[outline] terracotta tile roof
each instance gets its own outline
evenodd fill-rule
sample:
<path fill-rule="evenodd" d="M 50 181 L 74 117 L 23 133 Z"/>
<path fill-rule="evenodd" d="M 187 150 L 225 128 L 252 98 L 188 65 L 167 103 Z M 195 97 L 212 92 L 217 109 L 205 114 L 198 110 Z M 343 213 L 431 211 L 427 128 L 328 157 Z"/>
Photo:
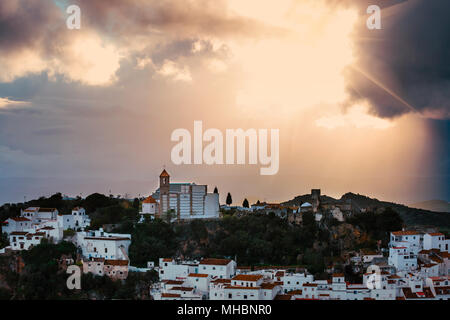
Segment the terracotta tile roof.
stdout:
<path fill-rule="evenodd" d="M 170 176 L 165 169 L 161 172 L 160 177 L 170 177 Z"/>
<path fill-rule="evenodd" d="M 224 283 L 231 284 L 231 279 L 217 279 L 212 281 L 214 283 Z"/>
<path fill-rule="evenodd" d="M 344 277 L 344 274 L 342 273 L 335 273 L 331 276 L 336 277 Z"/>
<path fill-rule="evenodd" d="M 150 196 L 146 198 L 143 202 L 144 203 L 156 203 L 156 200 L 152 197 Z"/>
<path fill-rule="evenodd" d="M 425 287 L 423 288 L 423 292 L 418 292 L 416 293 L 412 292 L 411 288 L 407 287 L 403 288 L 401 288 L 404 295 L 406 299 L 411 299 L 430 298 L 434 298 L 434 296 L 429 287 Z"/>
<path fill-rule="evenodd" d="M 279 294 L 273 299 L 276 300 L 292 300 L 292 296 L 288 294 Z"/>
<path fill-rule="evenodd" d="M 11 232 L 10 235 L 27 235 L 28 233 L 29 232 L 13 231 L 15 232 Z"/>
<path fill-rule="evenodd" d="M 201 265 L 227 265 L 232 261 L 228 259 L 223 259 L 209 258 L 205 258 L 207 259 L 202 259 L 200 262 Z"/>
<path fill-rule="evenodd" d="M 195 289 L 192 287 L 188 287 L 177 286 L 173 287 L 169 290 L 180 291 L 192 291 Z"/>
<path fill-rule="evenodd" d="M 184 281 L 174 280 L 165 280 L 162 282 L 164 282 L 169 285 L 180 285 L 184 283 Z"/>
<path fill-rule="evenodd" d="M 202 277 L 202 278 L 204 277 L 208 277 L 208 274 L 191 273 L 190 273 L 188 276 L 191 277 Z"/>
<path fill-rule="evenodd" d="M 24 217 L 11 217 L 13 218 L 9 218 L 17 222 L 24 221 L 31 221 L 31 220 Z"/>
<path fill-rule="evenodd" d="M 396 236 L 411 235 L 418 235 L 419 233 L 415 231 L 395 231 L 397 232 L 392 232 L 392 234 Z"/>
<path fill-rule="evenodd" d="M 438 263 L 442 263 L 443 261 L 444 260 L 440 258 L 435 256 L 431 256 L 430 259 Z"/>
<path fill-rule="evenodd" d="M 305 283 L 304 282 L 303 287 L 316 287 L 319 285 L 315 283 Z"/>
<path fill-rule="evenodd" d="M 32 234 L 34 233 L 29 233 L 28 232 L 27 237 L 40 236 L 45 236 L 45 233 L 41 232 L 35 232 L 37 233 Z"/>
<path fill-rule="evenodd" d="M 174 260 L 170 258 L 163 258 L 163 260 L 161 261 L 166 262 L 171 262 Z"/>
<path fill-rule="evenodd" d="M 259 280 L 264 277 L 261 275 L 251 275 L 239 274 L 241 275 L 236 275 L 236 276 L 232 278 L 232 280 L 243 281 L 250 281 L 255 282 Z"/>
<path fill-rule="evenodd" d="M 92 258 L 92 261 L 97 262 L 104 262 L 105 260 L 105 258 L 101 258 L 96 257 Z"/>
<path fill-rule="evenodd" d="M 163 293 L 160 295 L 164 298 L 172 298 L 181 297 L 181 295 L 180 294 L 168 293 Z"/>
<path fill-rule="evenodd" d="M 302 295 L 303 291 L 301 290 L 293 290 L 288 292 L 290 293 L 288 294 L 293 295 Z"/>
<path fill-rule="evenodd" d="M 262 284 L 261 285 L 261 289 L 272 289 L 276 287 L 277 286 L 278 286 L 277 284 L 273 283 L 264 283 Z"/>
<path fill-rule="evenodd" d="M 129 261 L 127 260 L 105 260 L 105 265 L 123 266 L 127 266 L 129 265 Z"/>
<path fill-rule="evenodd" d="M 444 234 L 442 233 L 437 232 L 435 233 L 428 233 L 429 235 L 434 236 L 444 236 Z"/>

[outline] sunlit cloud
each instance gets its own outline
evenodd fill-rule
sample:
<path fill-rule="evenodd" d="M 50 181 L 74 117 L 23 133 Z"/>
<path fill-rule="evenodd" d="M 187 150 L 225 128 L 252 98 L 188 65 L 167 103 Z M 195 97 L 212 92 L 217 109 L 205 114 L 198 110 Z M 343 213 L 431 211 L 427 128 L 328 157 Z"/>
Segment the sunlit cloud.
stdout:
<path fill-rule="evenodd" d="M 270 11 L 268 2 L 261 6 L 259 2 L 253 6 L 246 6 L 233 2 L 236 6 L 235 10 L 242 14 L 247 14 L 254 18 L 271 17 L 270 22 L 291 31 L 286 36 L 273 38 L 269 37 L 244 43 L 240 41 L 235 42 L 230 45 L 234 60 L 243 70 L 243 76 L 242 85 L 239 89 L 237 100 L 242 109 L 251 112 L 273 112 L 275 107 L 278 111 L 283 110 L 296 111 L 309 108 L 321 103 L 337 103 L 345 98 L 346 86 L 343 71 L 353 60 L 351 33 L 357 18 L 356 12 L 351 9 L 344 9 L 337 11 L 330 11 L 322 1 L 316 2 L 302 2 L 293 7 L 291 1 L 285 1 L 274 11 Z"/>
<path fill-rule="evenodd" d="M 119 68 L 120 59 L 126 54 L 120 52 L 113 43 L 102 40 L 99 35 L 93 32 L 87 32 L 77 37 L 76 37 L 69 47 L 65 49 L 66 53 L 63 59 L 55 61 L 54 71 L 68 75 L 71 80 L 80 81 L 89 85 L 106 85 L 115 82 L 115 73 Z"/>
<path fill-rule="evenodd" d="M 191 74 L 188 67 L 186 66 L 181 66 L 173 61 L 167 60 L 165 60 L 163 64 L 157 71 L 157 73 L 164 76 L 174 80 L 174 81 L 178 81 L 191 82 L 192 80 Z"/>
<path fill-rule="evenodd" d="M 29 105 L 29 102 L 25 101 L 19 101 L 11 100 L 7 98 L 4 98 L 0 97 L 0 109 L 5 108 L 19 106 L 24 106 Z"/>

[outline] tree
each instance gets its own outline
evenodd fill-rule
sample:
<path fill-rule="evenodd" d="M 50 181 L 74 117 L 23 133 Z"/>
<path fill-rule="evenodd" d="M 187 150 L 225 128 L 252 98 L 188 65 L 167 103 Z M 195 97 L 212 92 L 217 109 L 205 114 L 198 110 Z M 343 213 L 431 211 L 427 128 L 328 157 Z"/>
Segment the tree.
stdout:
<path fill-rule="evenodd" d="M 230 193 L 228 192 L 226 200 L 226 204 L 229 205 L 233 204 L 232 203 L 232 197 Z"/>
<path fill-rule="evenodd" d="M 165 219 L 166 217 L 166 221 L 169 225 L 170 224 L 173 217 L 174 217 L 175 211 L 174 209 L 170 209 L 166 212 Z"/>
<path fill-rule="evenodd" d="M 214 189 L 214 193 L 217 194 L 218 194 L 218 189 L 216 186 Z"/>
<path fill-rule="evenodd" d="M 249 208 L 249 203 L 247 199 L 245 198 L 242 205 L 244 208 Z"/>

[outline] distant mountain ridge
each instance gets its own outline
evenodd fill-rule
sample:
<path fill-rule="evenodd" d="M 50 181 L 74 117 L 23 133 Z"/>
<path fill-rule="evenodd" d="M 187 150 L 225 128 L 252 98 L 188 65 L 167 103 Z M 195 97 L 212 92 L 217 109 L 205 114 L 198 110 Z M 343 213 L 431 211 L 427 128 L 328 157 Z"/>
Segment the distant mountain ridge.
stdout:
<path fill-rule="evenodd" d="M 445 212 L 450 213 L 450 203 L 446 201 L 442 200 L 428 200 L 430 201 L 426 201 L 410 204 L 409 207 L 421 209 L 438 212 Z"/>
<path fill-rule="evenodd" d="M 391 207 L 398 212 L 407 226 L 434 226 L 442 228 L 450 229 L 450 214 L 447 212 L 437 212 L 420 208 L 415 208 L 400 204 L 379 200 L 375 198 L 371 198 L 364 195 L 347 192 L 339 200 L 325 195 L 321 195 L 320 201 L 331 203 L 342 201 L 350 201 L 354 207 L 370 210 L 375 210 L 381 208 Z M 311 194 L 303 195 L 297 196 L 293 199 L 285 202 L 282 204 L 291 205 L 297 205 L 304 202 L 311 202 Z"/>

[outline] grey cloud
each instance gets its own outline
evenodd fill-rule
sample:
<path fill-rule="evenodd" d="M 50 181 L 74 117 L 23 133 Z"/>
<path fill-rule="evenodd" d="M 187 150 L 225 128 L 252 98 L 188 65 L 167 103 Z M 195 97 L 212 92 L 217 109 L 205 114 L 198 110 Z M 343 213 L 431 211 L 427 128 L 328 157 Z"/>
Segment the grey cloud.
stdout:
<path fill-rule="evenodd" d="M 135 34 L 147 35 L 156 34 L 162 31 L 172 33 L 177 37 L 187 36 L 212 35 L 221 37 L 228 36 L 253 36 L 283 33 L 285 30 L 269 26 L 260 21 L 234 15 L 227 10 L 226 1 L 220 0 L 177 1 L 173 0 L 154 0 L 150 1 L 132 0 L 77 0 L 73 2 L 78 4 L 82 11 L 84 22 L 98 30 L 102 30 L 106 33 L 116 36 L 127 36 Z"/>
<path fill-rule="evenodd" d="M 396 117 L 409 112 L 416 112 L 436 118 L 450 118 L 450 35 L 450 20 L 448 16 L 450 9 L 450 2 L 446 0 L 372 1 L 330 1 L 335 4 L 358 5 L 366 9 L 368 4 L 378 4 L 383 7 L 382 14 L 382 30 L 368 30 L 365 26 L 365 21 L 368 16 L 364 11 L 358 28 L 355 34 L 357 55 L 357 68 L 347 70 L 348 91 L 352 95 L 349 103 L 365 100 L 371 104 L 373 114 L 383 117 Z"/>
<path fill-rule="evenodd" d="M 61 12 L 52 1 L 30 0 L 9 0 L 7 1 L 0 1 L 0 52 L 4 55 L 12 54 L 19 50 L 26 49 L 30 49 L 55 53 L 53 44 L 63 39 L 61 34 L 64 30 L 64 21 Z"/>

